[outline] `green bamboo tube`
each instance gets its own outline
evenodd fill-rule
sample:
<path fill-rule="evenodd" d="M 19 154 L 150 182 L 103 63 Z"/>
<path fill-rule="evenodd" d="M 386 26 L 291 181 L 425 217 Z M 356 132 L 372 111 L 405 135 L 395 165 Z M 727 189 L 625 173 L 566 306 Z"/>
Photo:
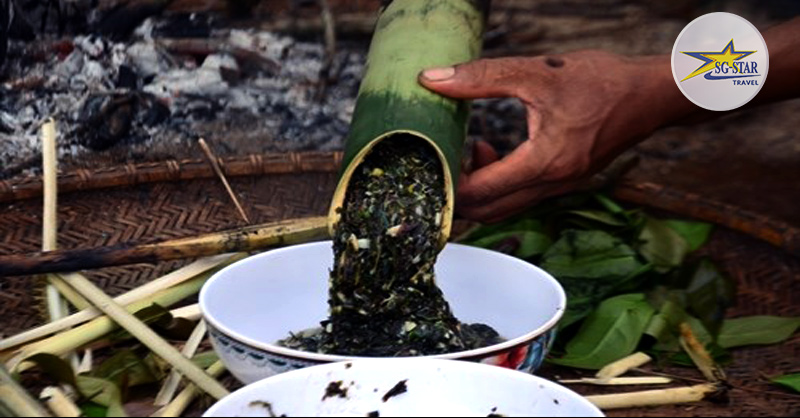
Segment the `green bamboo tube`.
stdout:
<path fill-rule="evenodd" d="M 343 206 L 349 183 L 355 171 L 370 151 L 383 140 L 404 135 L 422 139 L 434 147 L 444 167 L 445 188 L 447 201 L 443 208 L 441 245 L 446 243 L 451 231 L 455 196 L 455 184 L 459 175 L 469 113 L 469 103 L 443 97 L 424 88 L 418 82 L 419 73 L 426 68 L 449 66 L 474 60 L 480 56 L 486 15 L 488 11 L 489 0 L 392 0 L 385 6 L 377 23 L 367 62 L 367 70 L 361 85 L 349 136 L 346 141 L 343 168 L 329 214 L 329 227 L 332 234 L 341 217 L 337 210 Z"/>

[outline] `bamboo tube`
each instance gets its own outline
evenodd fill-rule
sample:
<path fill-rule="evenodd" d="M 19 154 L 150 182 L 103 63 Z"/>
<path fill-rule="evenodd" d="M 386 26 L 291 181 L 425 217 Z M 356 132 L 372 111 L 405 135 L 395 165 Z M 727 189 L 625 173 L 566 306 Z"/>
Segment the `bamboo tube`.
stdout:
<path fill-rule="evenodd" d="M 40 398 L 54 414 L 56 417 L 80 417 L 82 412 L 61 389 L 54 387 L 48 387 L 43 390 L 40 396 Z"/>
<path fill-rule="evenodd" d="M 104 336 L 118 328 L 115 322 L 105 315 L 83 325 L 41 341 L 22 347 L 14 352 L 11 359 L 6 363 L 9 370 L 21 372 L 27 370 L 34 365 L 23 361 L 28 358 L 39 353 L 47 353 L 60 356 L 90 343 Z M 205 275 L 161 292 L 146 300 L 129 305 L 126 309 L 130 312 L 136 312 L 155 304 L 166 307 L 171 306 L 189 297 L 198 293 L 210 276 Z"/>
<path fill-rule="evenodd" d="M 0 406 L 2 406 L 15 416 L 26 417 L 24 416 L 35 417 L 45 417 L 49 416 L 46 410 L 23 389 L 13 379 L 1 365 L 0 368 Z"/>
<path fill-rule="evenodd" d="M 246 255 L 241 253 L 232 255 L 222 255 L 199 260 L 193 263 L 122 295 L 113 300 L 120 305 L 127 305 L 144 300 L 163 290 L 177 285 L 202 275 L 209 276 L 205 273 L 214 273 L 221 267 L 242 259 Z M 47 324 L 0 341 L 0 352 L 8 350 L 81 324 L 103 315 L 100 311 L 93 307 L 91 307 L 61 320 Z M 74 292 L 70 286 L 62 282 L 57 287 L 63 286 Z"/>
<path fill-rule="evenodd" d="M 591 378 L 587 378 L 572 380 L 562 380 L 558 383 L 564 384 L 606 386 L 625 386 L 648 385 L 662 385 L 672 383 L 672 379 L 663 377 L 618 377 L 616 378 L 603 379 Z"/>
<path fill-rule="evenodd" d="M 623 375 L 632 369 L 640 367 L 652 361 L 651 357 L 644 353 L 639 352 L 606 366 L 596 374 L 596 379 L 612 379 Z"/>
<path fill-rule="evenodd" d="M 216 399 L 221 399 L 230 393 L 215 380 L 210 377 L 147 326 L 137 318 L 116 303 L 112 299 L 93 284 L 81 276 L 75 275 L 66 275 L 62 277 L 67 283 L 151 350 L 157 355 L 168 362 L 204 391 Z"/>
<path fill-rule="evenodd" d="M 698 402 L 703 400 L 708 396 L 718 391 L 717 385 L 713 384 L 705 384 L 689 387 L 649 391 L 607 395 L 589 396 L 585 398 L 599 408 L 605 410 L 658 406 Z"/>
<path fill-rule="evenodd" d="M 331 232 L 340 219 L 340 209 L 344 202 L 350 180 L 363 160 L 378 143 L 388 139 L 406 140 L 410 137 L 419 138 L 433 147 L 441 160 L 445 179 L 446 203 L 443 207 L 440 241 L 442 247 L 447 242 L 452 227 L 455 193 L 455 182 L 459 175 L 469 109 L 467 103 L 446 98 L 431 92 L 420 85 L 418 79 L 420 72 L 428 68 L 459 64 L 479 58 L 489 1 L 484 0 L 394 0 L 386 3 L 376 27 L 368 57 L 367 71 L 361 85 L 349 135 L 345 143 L 344 165 L 329 213 Z"/>
<path fill-rule="evenodd" d="M 192 385 L 188 385 L 169 405 L 155 413 L 152 417 L 180 417 L 199 393 L 196 386 Z M 217 362 L 205 371 L 212 377 L 217 378 L 223 374 L 226 370 L 224 364 L 221 362 Z"/>
<path fill-rule="evenodd" d="M 0 256 L 0 277 L 7 276 L 41 274 L 58 272 L 62 273 L 83 270 L 142 263 L 152 263 L 170 260 L 194 258 L 237 252 L 245 252 L 329 239 L 326 218 L 309 218 L 277 222 L 197 237 L 175 240 L 154 244 L 135 246 L 120 246 L 19 255 Z"/>
<path fill-rule="evenodd" d="M 174 397 L 182 378 L 181 372 L 173 370 L 164 383 L 153 404 L 160 407 L 168 405 Z M 200 321 L 185 345 L 181 353 L 187 358 L 192 358 L 196 353 L 207 332 L 207 327 L 204 321 Z"/>

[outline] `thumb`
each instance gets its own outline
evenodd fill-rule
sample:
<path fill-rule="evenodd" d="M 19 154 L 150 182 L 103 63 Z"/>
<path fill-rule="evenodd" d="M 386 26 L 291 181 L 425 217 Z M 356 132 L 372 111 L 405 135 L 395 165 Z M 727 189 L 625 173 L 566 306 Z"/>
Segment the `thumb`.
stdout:
<path fill-rule="evenodd" d="M 479 60 L 457 66 L 434 68 L 423 71 L 419 77 L 420 84 L 433 91 L 452 98 L 461 99 L 469 99 L 511 97 L 515 96 L 521 80 L 519 78 L 525 65 L 518 58 L 505 58 L 501 59 L 489 59 Z"/>

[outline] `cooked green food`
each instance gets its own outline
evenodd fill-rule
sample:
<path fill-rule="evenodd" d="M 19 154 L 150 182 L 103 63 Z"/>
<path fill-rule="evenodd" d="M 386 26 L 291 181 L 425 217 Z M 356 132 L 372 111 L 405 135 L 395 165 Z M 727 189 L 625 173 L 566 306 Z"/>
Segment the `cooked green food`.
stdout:
<path fill-rule="evenodd" d="M 412 137 L 398 137 L 382 142 L 372 150 L 353 176 L 334 236 L 334 267 L 331 273 L 329 299 L 330 317 L 318 332 L 297 334 L 282 342 L 287 347 L 323 353 L 358 356 L 407 356 L 443 354 L 478 348 L 499 342 L 498 333 L 483 325 L 464 326 L 456 319 L 436 282 L 433 268 L 440 249 L 439 241 L 442 212 L 445 199 L 443 171 L 439 158 L 427 143 Z"/>

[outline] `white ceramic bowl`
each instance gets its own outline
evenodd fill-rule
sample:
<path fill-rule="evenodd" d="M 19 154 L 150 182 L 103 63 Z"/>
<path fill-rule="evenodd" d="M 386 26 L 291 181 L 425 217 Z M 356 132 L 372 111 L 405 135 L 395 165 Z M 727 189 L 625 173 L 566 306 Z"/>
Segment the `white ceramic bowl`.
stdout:
<path fill-rule="evenodd" d="M 349 357 L 308 353 L 280 347 L 274 344 L 294 332 L 315 327 L 328 316 L 328 279 L 333 257 L 331 242 L 322 242 L 279 249 L 243 260 L 217 273 L 203 288 L 200 295 L 200 303 L 216 351 L 230 372 L 244 383 L 252 383 L 279 373 L 331 362 L 354 360 Z M 457 317 L 464 323 L 483 323 L 491 326 L 507 339 L 505 343 L 481 349 L 433 357 L 475 361 L 533 373 L 540 366 L 552 343 L 556 325 L 566 308 L 566 296 L 558 282 L 542 270 L 526 262 L 497 252 L 459 245 L 448 245 L 441 254 L 435 268 L 438 282 Z"/>
<path fill-rule="evenodd" d="M 206 417 L 323 416 L 403 416 L 416 417 L 439 416 L 489 416 L 493 414 L 505 416 L 599 417 L 604 415 L 583 397 L 559 385 L 534 376 L 496 367 L 456 361 L 421 359 L 375 359 L 323 365 L 292 372 L 264 380 L 249 386 L 223 399 L 206 413 Z M 384 401 L 385 395 L 403 381 L 407 391 Z M 340 396 L 327 396 L 330 384 L 341 389 Z"/>

